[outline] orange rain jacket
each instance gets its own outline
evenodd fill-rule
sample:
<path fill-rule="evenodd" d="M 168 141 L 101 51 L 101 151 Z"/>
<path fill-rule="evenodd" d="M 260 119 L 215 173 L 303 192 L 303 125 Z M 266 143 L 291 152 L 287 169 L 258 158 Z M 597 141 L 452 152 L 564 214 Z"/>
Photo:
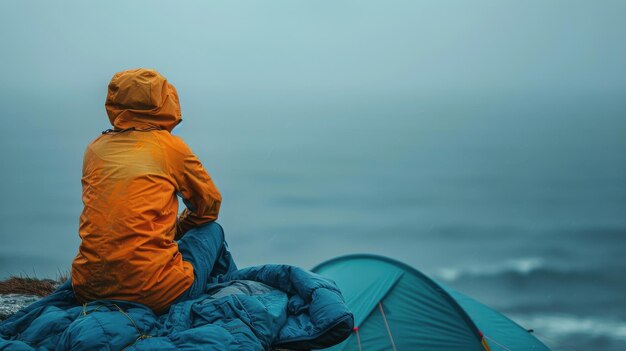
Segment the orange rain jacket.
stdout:
<path fill-rule="evenodd" d="M 72 265 L 72 285 L 79 301 L 86 302 L 98 299 L 115 299 L 138 302 L 147 305 L 157 312 L 162 312 L 181 294 L 192 285 L 194 279 L 193 268 L 189 262 L 183 261 L 175 239 L 191 228 L 217 219 L 222 197 L 200 162 L 183 140 L 169 133 L 182 120 L 177 92 L 157 71 L 146 69 L 136 69 L 116 73 L 110 82 L 105 106 L 111 123 L 115 129 L 105 132 L 89 144 L 84 155 L 82 184 L 84 209 L 80 217 L 79 234 L 82 241 Z M 181 195 L 188 207 L 177 220 L 178 206 L 177 194 Z"/>

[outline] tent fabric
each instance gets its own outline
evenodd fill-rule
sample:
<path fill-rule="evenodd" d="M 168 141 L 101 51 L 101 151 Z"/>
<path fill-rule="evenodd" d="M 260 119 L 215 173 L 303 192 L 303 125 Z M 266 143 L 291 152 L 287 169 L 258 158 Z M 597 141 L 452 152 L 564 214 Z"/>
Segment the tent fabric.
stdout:
<path fill-rule="evenodd" d="M 457 292 L 446 286 L 442 285 L 455 300 L 465 309 L 482 332 L 489 343 L 491 351 L 549 351 L 549 349 L 529 332 L 502 314 L 461 293 Z"/>
<path fill-rule="evenodd" d="M 273 347 L 285 347 L 297 349 L 324 348 L 340 342 L 350 334 L 353 324 L 353 317 L 345 304 L 341 293 L 333 282 L 323 277 L 296 267 L 284 265 L 265 265 L 235 271 L 216 278 L 207 288 L 208 293 L 195 300 L 189 300 L 174 304 L 165 315 L 156 316 L 149 307 L 137 303 L 111 300 L 101 300 L 82 305 L 77 302 L 69 280 L 52 294 L 27 307 L 0 324 L 0 350 L 7 351 L 79 350 L 91 351 L 104 350 L 146 351 L 151 350 L 267 350 Z M 268 287 L 242 289 L 232 282 L 260 282 Z M 223 292 L 249 290 L 251 294 Z"/>
<path fill-rule="evenodd" d="M 329 349 L 336 351 L 408 350 L 509 351 L 550 351 L 541 342 L 512 321 L 495 311 L 447 287 L 440 285 L 422 273 L 407 265 L 389 258 L 372 255 L 350 255 L 329 260 L 315 267 L 313 271 L 333 279 L 344 294 L 348 307 L 353 310 L 358 330 L 342 343 Z M 386 292 L 364 292 L 371 286 L 386 287 Z M 392 279 L 394 284 L 379 282 L 377 286 L 376 280 L 386 281 Z"/>
<path fill-rule="evenodd" d="M 368 256 L 342 258 L 323 264 L 313 269 L 317 273 L 331 277 L 338 285 L 344 294 L 347 303 L 355 315 L 355 321 L 364 321 L 357 325 L 362 345 L 368 345 L 363 350 L 393 350 L 392 340 L 398 350 L 434 350 L 483 351 L 480 334 L 476 328 L 468 324 L 469 319 L 461 308 L 444 291 L 423 274 L 416 274 L 389 260 L 376 259 Z M 365 301 L 360 300 L 364 295 L 363 291 L 371 285 L 371 281 L 386 276 L 398 277 L 394 285 L 387 285 L 388 291 L 373 296 L 385 295 L 377 300 L 365 295 Z M 354 333 L 347 341 L 337 346 L 332 350 L 360 350 Z M 381 310 L 376 308 L 381 301 L 387 321 L 386 326 Z M 353 307 L 367 302 L 368 308 L 357 308 Z M 391 332 L 391 338 L 387 330 L 387 324 Z"/>
<path fill-rule="evenodd" d="M 347 304 L 351 306 L 351 310 L 355 317 L 355 325 L 360 326 L 370 313 L 375 309 L 377 305 L 398 281 L 404 275 L 403 271 L 378 264 L 375 262 L 361 262 L 363 271 L 367 271 L 367 274 L 355 274 L 353 267 L 349 265 L 342 265 L 334 266 L 333 273 L 333 277 L 338 281 L 349 281 L 351 284 L 344 284 L 346 291 L 342 290 Z"/>

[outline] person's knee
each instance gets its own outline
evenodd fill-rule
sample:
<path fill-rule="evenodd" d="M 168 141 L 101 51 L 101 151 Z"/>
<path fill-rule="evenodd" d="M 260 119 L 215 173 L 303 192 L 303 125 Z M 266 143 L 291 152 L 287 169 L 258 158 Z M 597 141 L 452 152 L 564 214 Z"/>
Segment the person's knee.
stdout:
<path fill-rule="evenodd" d="M 208 235 L 219 238 L 220 241 L 224 241 L 225 237 L 223 227 L 219 223 L 215 222 L 208 222 L 190 230 L 195 232 L 195 235 L 199 235 L 203 236 Z"/>

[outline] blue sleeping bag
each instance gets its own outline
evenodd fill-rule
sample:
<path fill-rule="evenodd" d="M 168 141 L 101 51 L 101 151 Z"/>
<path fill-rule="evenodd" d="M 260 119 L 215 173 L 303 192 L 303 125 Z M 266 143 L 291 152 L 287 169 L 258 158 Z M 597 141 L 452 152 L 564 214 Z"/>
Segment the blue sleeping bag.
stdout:
<path fill-rule="evenodd" d="M 129 351 L 162 350 L 266 350 L 274 348 L 304 350 L 328 347 L 344 340 L 352 332 L 353 316 L 346 306 L 342 296 L 334 282 L 319 275 L 289 265 L 264 265 L 234 271 L 214 278 L 200 298 L 174 303 L 166 314 L 157 316 L 148 307 L 135 303 L 112 300 L 97 300 L 81 306 L 76 300 L 69 280 L 52 294 L 28 306 L 0 324 L 0 351 L 64 350 L 124 350 Z"/>

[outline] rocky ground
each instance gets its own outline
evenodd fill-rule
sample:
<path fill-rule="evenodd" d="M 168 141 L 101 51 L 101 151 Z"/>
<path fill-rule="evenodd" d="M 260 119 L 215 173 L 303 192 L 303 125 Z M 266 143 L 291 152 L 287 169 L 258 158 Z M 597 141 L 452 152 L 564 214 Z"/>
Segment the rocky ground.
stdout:
<path fill-rule="evenodd" d="M 40 296 L 33 295 L 11 294 L 0 294 L 0 321 L 4 320 L 11 316 L 22 308 L 40 299 Z"/>
<path fill-rule="evenodd" d="M 61 277 L 57 280 L 45 279 L 40 279 L 28 277 L 16 277 L 14 276 L 0 282 L 0 321 L 4 320 L 12 315 L 21 309 L 54 291 L 68 277 Z"/>

